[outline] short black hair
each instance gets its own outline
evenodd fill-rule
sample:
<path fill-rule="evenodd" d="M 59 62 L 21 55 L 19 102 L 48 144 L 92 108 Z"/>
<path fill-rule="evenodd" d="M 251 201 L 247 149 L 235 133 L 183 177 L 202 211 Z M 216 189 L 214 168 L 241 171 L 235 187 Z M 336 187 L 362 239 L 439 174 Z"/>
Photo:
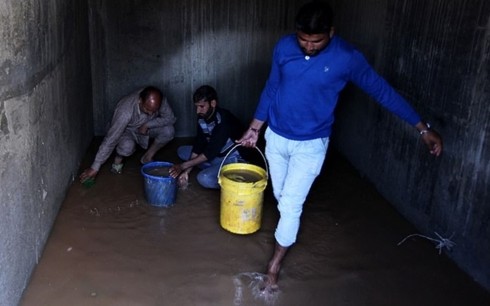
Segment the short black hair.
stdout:
<path fill-rule="evenodd" d="M 326 33 L 330 31 L 333 25 L 333 20 L 334 14 L 332 9 L 328 3 L 321 1 L 312 1 L 302 6 L 299 10 L 296 16 L 295 22 L 295 26 L 296 30 L 308 34 L 321 34 Z"/>
<path fill-rule="evenodd" d="M 143 102 L 148 98 L 151 93 L 157 93 L 159 96 L 161 101 L 162 99 L 163 101 L 163 94 L 159 88 L 152 86 L 147 86 L 149 87 L 145 87 L 140 93 L 140 95 L 139 95 Z"/>
<path fill-rule="evenodd" d="M 215 89 L 209 85 L 203 85 L 196 90 L 193 95 L 193 102 L 196 103 L 202 100 L 207 101 L 205 102 L 210 102 L 215 99 L 218 103 L 218 98 L 217 93 Z"/>

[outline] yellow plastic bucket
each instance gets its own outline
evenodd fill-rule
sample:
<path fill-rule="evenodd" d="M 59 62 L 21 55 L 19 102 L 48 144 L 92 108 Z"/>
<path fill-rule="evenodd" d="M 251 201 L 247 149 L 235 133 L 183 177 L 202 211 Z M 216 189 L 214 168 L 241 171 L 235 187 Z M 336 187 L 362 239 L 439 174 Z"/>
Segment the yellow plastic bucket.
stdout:
<path fill-rule="evenodd" d="M 223 228 L 228 231 L 237 234 L 250 234 L 255 232 L 260 229 L 262 216 L 262 211 L 264 191 L 267 185 L 268 179 L 268 171 L 256 165 L 244 163 L 233 163 L 223 166 L 222 162 L 218 176 L 218 182 L 221 187 L 220 206 L 220 223 Z M 264 156 L 261 151 L 257 148 L 264 160 L 267 169 L 267 163 Z M 227 154 L 231 153 L 238 145 L 235 145 Z M 223 161 L 223 163 L 226 159 L 227 155 Z"/>

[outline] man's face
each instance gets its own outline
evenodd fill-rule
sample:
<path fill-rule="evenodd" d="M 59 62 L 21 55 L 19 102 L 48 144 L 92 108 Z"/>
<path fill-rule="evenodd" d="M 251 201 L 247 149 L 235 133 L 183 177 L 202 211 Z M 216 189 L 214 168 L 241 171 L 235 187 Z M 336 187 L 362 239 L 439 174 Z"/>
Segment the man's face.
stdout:
<path fill-rule="evenodd" d="M 314 56 L 326 47 L 330 41 L 332 34 L 333 36 L 333 31 L 329 33 L 313 34 L 307 34 L 298 30 L 296 34 L 297 36 L 297 40 L 302 50 L 306 55 L 310 56 Z"/>
<path fill-rule="evenodd" d="M 140 110 L 145 113 L 151 116 L 152 115 L 158 111 L 161 105 L 161 100 L 158 94 L 150 93 L 145 101 L 141 101 L 140 104 Z"/>
<path fill-rule="evenodd" d="M 196 102 L 194 103 L 196 108 L 196 114 L 200 117 L 206 119 L 208 119 L 213 115 L 216 104 L 216 103 L 215 99 L 210 102 L 207 101 L 203 99 Z"/>

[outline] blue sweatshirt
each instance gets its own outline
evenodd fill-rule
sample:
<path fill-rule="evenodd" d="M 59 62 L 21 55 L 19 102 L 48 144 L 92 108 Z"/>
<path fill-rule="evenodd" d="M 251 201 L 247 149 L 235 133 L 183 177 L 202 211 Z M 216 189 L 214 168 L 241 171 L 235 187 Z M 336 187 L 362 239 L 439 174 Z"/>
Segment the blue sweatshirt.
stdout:
<path fill-rule="evenodd" d="M 306 57 L 299 45 L 295 34 L 290 34 L 279 40 L 274 49 L 271 71 L 265 87 L 261 95 L 258 107 L 255 113 L 255 118 L 262 121 L 267 121 L 269 126 L 275 133 L 292 140 L 306 140 L 329 137 L 334 119 L 334 111 L 341 91 L 349 80 L 361 88 L 379 103 L 408 123 L 414 125 L 420 121 L 420 117 L 404 98 L 399 95 L 387 82 L 374 71 L 361 53 L 339 37 L 334 36 L 326 48 L 313 57 Z"/>

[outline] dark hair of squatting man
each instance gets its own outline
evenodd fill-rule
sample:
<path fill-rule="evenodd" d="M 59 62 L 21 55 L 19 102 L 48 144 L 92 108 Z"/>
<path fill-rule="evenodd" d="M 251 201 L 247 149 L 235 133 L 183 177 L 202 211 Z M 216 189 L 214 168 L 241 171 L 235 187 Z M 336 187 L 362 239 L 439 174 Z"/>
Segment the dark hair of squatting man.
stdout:
<path fill-rule="evenodd" d="M 208 85 L 203 85 L 196 90 L 193 95 L 193 102 L 196 103 L 202 100 L 209 102 L 213 100 L 217 100 L 215 101 L 218 102 L 218 98 L 216 90 L 212 87 Z"/>

